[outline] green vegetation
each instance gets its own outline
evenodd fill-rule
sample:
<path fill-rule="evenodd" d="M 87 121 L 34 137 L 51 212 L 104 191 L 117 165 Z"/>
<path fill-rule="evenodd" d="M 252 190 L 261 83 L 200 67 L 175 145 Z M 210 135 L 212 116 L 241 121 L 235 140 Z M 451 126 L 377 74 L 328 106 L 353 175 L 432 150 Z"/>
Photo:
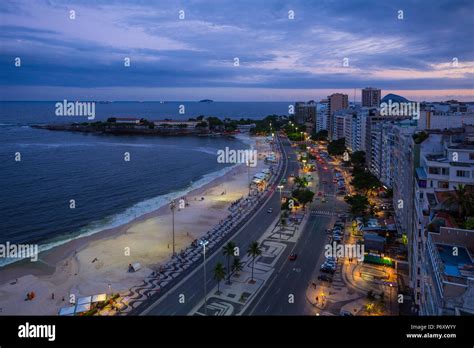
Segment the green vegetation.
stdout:
<path fill-rule="evenodd" d="M 243 268 L 243 264 L 240 260 L 240 258 L 236 257 L 235 257 L 233 262 L 232 265 L 231 269 L 232 273 L 235 273 L 238 277 L 240 270 L 241 272 Z"/>
<path fill-rule="evenodd" d="M 223 247 L 223 252 L 224 256 L 227 256 L 227 269 L 230 269 L 230 259 L 233 255 L 234 256 L 236 245 L 234 242 L 230 241 Z M 230 283 L 230 280 L 231 272 L 229 272 L 227 281 Z"/>
<path fill-rule="evenodd" d="M 196 128 L 204 128 L 208 127 L 208 123 L 206 121 L 203 121 L 199 122 L 197 125 L 196 123 Z"/>
<path fill-rule="evenodd" d="M 361 168 L 365 166 L 366 157 L 365 156 L 365 152 L 363 151 L 355 151 L 357 152 L 353 152 L 350 157 L 350 161 L 353 166 L 353 167 L 357 167 Z"/>
<path fill-rule="evenodd" d="M 292 197 L 305 207 L 306 204 L 312 202 L 314 197 L 314 192 L 311 191 L 307 189 L 297 189 L 292 192 Z"/>
<path fill-rule="evenodd" d="M 217 281 L 218 287 L 217 293 L 218 292 L 219 294 L 220 290 L 220 282 L 224 279 L 226 275 L 226 271 L 225 268 L 221 262 L 218 262 L 215 266 L 213 271 L 214 273 L 214 279 Z"/>
<path fill-rule="evenodd" d="M 468 217 L 465 222 L 464 224 L 464 228 L 470 230 L 474 230 L 474 217 Z"/>
<path fill-rule="evenodd" d="M 367 197 L 362 195 L 356 194 L 357 195 L 347 196 L 346 195 L 345 200 L 351 207 L 351 213 L 355 215 L 363 215 L 365 214 L 369 204 L 368 199 Z"/>
<path fill-rule="evenodd" d="M 308 180 L 304 177 L 295 177 L 294 179 L 294 183 L 295 183 L 298 189 L 304 188 L 308 186 Z"/>
<path fill-rule="evenodd" d="M 470 216 L 474 215 L 474 194 L 468 191 L 465 185 L 459 184 L 456 188 L 455 186 L 454 194 L 447 199 L 447 203 L 451 206 L 449 207 L 456 206 L 457 208 L 458 217 L 463 217 Z"/>
<path fill-rule="evenodd" d="M 415 144 L 420 144 L 429 137 L 428 133 L 422 131 L 413 135 L 413 137 Z"/>
<path fill-rule="evenodd" d="M 311 139 L 315 141 L 327 141 L 328 133 L 328 131 L 326 130 L 322 130 L 318 132 L 313 132 L 312 136 L 311 134 Z"/>
<path fill-rule="evenodd" d="M 371 189 L 375 189 L 381 187 L 382 185 L 378 179 L 371 173 L 367 170 L 363 168 L 358 167 L 354 167 L 353 172 L 353 178 L 351 182 L 351 186 L 352 184 L 356 190 L 362 191 L 366 194 Z"/>
<path fill-rule="evenodd" d="M 254 277 L 253 279 L 254 271 L 254 262 L 256 257 L 262 254 L 262 250 L 261 247 L 258 242 L 252 242 L 249 246 L 247 253 L 247 255 L 251 257 L 252 259 L 252 264 L 251 281 L 254 282 Z"/>
<path fill-rule="evenodd" d="M 335 140 L 329 143 L 327 147 L 327 148 L 329 155 L 343 155 L 346 150 L 345 143 L 345 138 L 340 138 L 342 139 Z"/>

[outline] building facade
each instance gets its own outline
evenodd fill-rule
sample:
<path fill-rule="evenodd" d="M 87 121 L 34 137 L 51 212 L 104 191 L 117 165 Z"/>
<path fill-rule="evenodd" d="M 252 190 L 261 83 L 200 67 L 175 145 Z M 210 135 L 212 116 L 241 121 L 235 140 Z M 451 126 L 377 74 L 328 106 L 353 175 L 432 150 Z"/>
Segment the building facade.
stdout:
<path fill-rule="evenodd" d="M 362 107 L 380 107 L 381 97 L 381 89 L 371 88 L 372 87 L 369 87 L 362 89 Z"/>

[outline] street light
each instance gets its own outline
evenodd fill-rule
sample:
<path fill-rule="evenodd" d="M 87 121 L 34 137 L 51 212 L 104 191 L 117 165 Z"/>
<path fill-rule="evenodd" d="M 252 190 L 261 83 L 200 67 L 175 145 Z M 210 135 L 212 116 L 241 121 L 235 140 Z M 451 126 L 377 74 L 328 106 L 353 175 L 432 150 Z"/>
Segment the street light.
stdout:
<path fill-rule="evenodd" d="M 393 314 L 392 311 L 393 313 L 392 306 L 392 291 L 393 285 L 394 284 L 390 283 L 390 312 L 391 316 Z"/>
<path fill-rule="evenodd" d="M 281 223 L 281 191 L 284 186 L 282 185 L 278 185 L 277 187 L 279 190 L 279 219 Z M 281 227 L 280 230 L 280 240 L 281 238 L 281 234 L 282 236 L 281 231 Z"/>
<path fill-rule="evenodd" d="M 250 198 L 251 189 L 250 174 L 250 162 L 247 160 L 246 162 L 248 174 L 248 182 L 249 192 L 248 194 Z"/>
<path fill-rule="evenodd" d="M 199 244 L 203 247 L 203 255 L 204 259 L 203 263 L 204 271 L 204 291 L 205 307 L 204 312 L 205 310 L 205 315 L 207 315 L 207 291 L 206 272 L 206 245 L 210 243 L 206 240 L 200 240 Z"/>
<path fill-rule="evenodd" d="M 176 205 L 176 203 L 173 199 L 170 204 L 170 208 L 172 212 L 172 254 L 174 257 L 175 253 L 175 231 L 174 216 L 174 212 Z"/>

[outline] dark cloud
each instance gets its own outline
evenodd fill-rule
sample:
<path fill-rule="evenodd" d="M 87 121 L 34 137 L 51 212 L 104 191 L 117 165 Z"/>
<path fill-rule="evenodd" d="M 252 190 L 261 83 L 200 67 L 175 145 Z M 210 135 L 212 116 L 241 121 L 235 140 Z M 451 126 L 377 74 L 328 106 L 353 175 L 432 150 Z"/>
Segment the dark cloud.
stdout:
<path fill-rule="evenodd" d="M 0 4 L 0 84 L 4 86 L 122 87 L 225 87 L 286 89 L 317 88 L 355 88 L 371 85 L 387 89 L 472 89 L 474 65 L 474 26 L 472 22 L 474 2 L 458 0 L 420 1 L 361 1 L 357 0 L 319 1 L 271 1 L 259 2 L 245 1 L 215 1 L 163 2 L 139 1 L 132 4 L 119 1 L 98 1 L 93 4 L 80 2 L 29 2 L 5 1 Z M 463 70 L 454 76 L 446 76 L 454 56 Z M 350 59 L 350 70 L 341 69 L 342 58 Z M 77 11 L 77 21 L 68 20 L 69 9 Z M 22 57 L 22 68 L 16 68 L 13 64 L 15 57 Z M 122 63 L 125 57 L 131 57 L 132 66 L 126 69 Z M 178 20 L 179 10 L 185 10 L 186 20 Z M 290 10 L 295 12 L 295 20 L 287 19 Z M 398 10 L 403 10 L 404 20 L 397 19 Z M 235 56 L 240 59 L 240 67 L 233 66 Z"/>

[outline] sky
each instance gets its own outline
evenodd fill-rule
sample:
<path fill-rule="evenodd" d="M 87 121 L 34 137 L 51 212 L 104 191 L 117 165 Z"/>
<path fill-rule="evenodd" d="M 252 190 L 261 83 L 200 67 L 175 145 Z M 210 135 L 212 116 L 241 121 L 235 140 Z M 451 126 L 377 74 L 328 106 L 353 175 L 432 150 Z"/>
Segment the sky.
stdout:
<path fill-rule="evenodd" d="M 382 95 L 395 92 L 412 100 L 437 101 L 451 99 L 474 101 L 474 0 L 367 1 L 357 0 L 280 1 L 276 0 L 190 1 L 41 1 L 19 1 L 1 0 L 0 5 L 0 100 L 142 100 L 198 100 L 206 98 L 218 101 L 270 101 L 319 100 L 332 93 L 341 92 L 349 94 L 351 100 L 360 100 L 360 89 L 368 86 L 382 88 Z"/>

